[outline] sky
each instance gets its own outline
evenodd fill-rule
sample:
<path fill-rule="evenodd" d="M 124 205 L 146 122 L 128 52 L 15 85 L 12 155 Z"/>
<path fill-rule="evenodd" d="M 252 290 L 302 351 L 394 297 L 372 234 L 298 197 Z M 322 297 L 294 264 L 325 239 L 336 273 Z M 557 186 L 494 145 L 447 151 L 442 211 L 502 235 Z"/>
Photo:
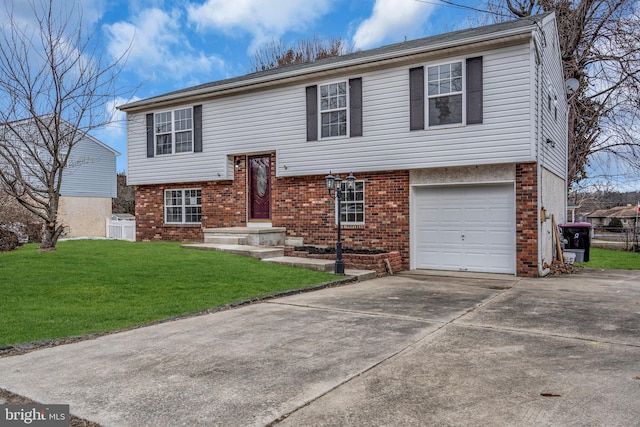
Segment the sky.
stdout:
<path fill-rule="evenodd" d="M 488 19 L 488 14 L 480 12 L 483 6 L 482 0 L 52 0 L 59 10 L 67 12 L 86 28 L 93 36 L 106 62 L 125 55 L 126 61 L 116 84 L 128 95 L 115 98 L 106 107 L 115 119 L 110 126 L 92 132 L 93 136 L 121 153 L 117 161 L 117 172 L 126 171 L 126 134 L 124 113 L 118 112 L 115 106 L 204 83 L 243 75 L 253 71 L 251 67 L 255 52 L 274 42 L 282 41 L 289 44 L 316 36 L 325 39 L 342 38 L 355 50 L 364 50 L 384 45 L 472 27 Z M 28 3 L 48 0 L 2 0 L 4 8 L 0 10 L 0 25 L 4 11 L 12 8 L 13 14 L 26 22 L 34 20 Z"/>
<path fill-rule="evenodd" d="M 365 50 L 383 45 L 471 27 L 479 13 L 465 7 L 456 7 L 439 0 L 79 0 L 53 0 L 57 8 L 74 16 L 94 37 L 106 62 L 127 55 L 123 70 L 116 84 L 128 94 L 114 99 L 107 107 L 114 112 L 115 121 L 111 126 L 91 132 L 93 136 L 121 153 L 117 161 L 117 171 L 126 171 L 126 135 L 124 114 L 116 111 L 115 106 L 204 83 L 252 73 L 251 67 L 255 52 L 275 41 L 289 43 L 318 36 L 325 39 L 342 38 L 355 50 Z M 33 19 L 28 0 L 3 0 L 4 8 L 12 8 L 13 14 L 26 22 Z M 480 0 L 454 0 L 456 4 L 478 8 Z"/>

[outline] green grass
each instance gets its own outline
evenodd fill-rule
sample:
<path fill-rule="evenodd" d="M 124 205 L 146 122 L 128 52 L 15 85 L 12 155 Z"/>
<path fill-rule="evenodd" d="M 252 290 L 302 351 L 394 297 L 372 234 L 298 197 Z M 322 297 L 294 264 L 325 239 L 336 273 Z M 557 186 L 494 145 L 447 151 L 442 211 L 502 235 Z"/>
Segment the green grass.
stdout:
<path fill-rule="evenodd" d="M 609 269 L 640 270 L 640 253 L 634 252 L 629 252 L 609 249 L 595 248 L 591 247 L 590 252 L 589 261 L 582 263 L 577 262 L 575 265 L 590 268 Z"/>
<path fill-rule="evenodd" d="M 245 257 L 217 252 L 180 249 L 180 244 L 167 242 L 137 243 L 118 241 L 60 241 L 55 252 L 37 252 L 37 244 L 29 244 L 15 251 L 0 254 L 0 346 L 64 337 L 111 331 L 195 312 L 263 295 L 310 286 L 331 281 L 336 276 L 320 272 L 270 264 Z"/>

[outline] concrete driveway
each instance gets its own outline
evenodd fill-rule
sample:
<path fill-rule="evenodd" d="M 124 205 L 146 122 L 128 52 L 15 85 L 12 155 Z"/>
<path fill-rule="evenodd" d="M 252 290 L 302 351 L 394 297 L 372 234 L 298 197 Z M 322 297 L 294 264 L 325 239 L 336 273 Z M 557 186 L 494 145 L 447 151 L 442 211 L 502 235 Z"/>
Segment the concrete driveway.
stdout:
<path fill-rule="evenodd" d="M 0 387 L 42 403 L 70 404 L 72 414 L 106 426 L 302 426 L 396 426 L 400 425 L 549 426 L 639 426 L 640 420 L 640 272 L 586 270 L 574 275 L 531 280 L 494 276 L 396 276 L 281 298 L 227 311 L 165 323 L 91 340 L 0 359 Z"/>

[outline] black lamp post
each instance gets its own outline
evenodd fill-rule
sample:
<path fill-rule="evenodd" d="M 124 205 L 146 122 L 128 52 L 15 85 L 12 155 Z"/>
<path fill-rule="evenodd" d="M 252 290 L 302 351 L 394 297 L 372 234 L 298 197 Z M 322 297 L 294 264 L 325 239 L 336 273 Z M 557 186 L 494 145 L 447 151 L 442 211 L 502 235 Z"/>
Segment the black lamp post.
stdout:
<path fill-rule="evenodd" d="M 341 216 L 342 188 L 342 179 L 338 177 L 334 177 L 331 173 L 325 177 L 326 185 L 329 195 L 332 195 L 332 190 L 336 201 L 337 211 L 337 231 L 336 254 L 336 258 L 334 272 L 337 275 L 344 275 L 344 262 L 342 256 L 341 225 Z M 353 191 L 355 187 L 355 181 L 356 179 L 351 172 L 347 178 L 347 191 Z"/>

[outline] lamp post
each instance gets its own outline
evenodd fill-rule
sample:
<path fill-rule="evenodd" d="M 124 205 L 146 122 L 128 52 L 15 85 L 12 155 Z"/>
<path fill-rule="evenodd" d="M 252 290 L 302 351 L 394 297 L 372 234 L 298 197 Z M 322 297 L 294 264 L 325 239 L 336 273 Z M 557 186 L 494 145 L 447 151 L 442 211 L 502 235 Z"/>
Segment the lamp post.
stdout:
<path fill-rule="evenodd" d="M 337 211 L 337 231 L 336 254 L 336 259 L 334 269 L 334 273 L 337 275 L 344 275 L 344 262 L 342 256 L 341 225 L 341 204 L 343 195 L 342 188 L 342 179 L 338 177 L 334 177 L 331 173 L 325 177 L 326 187 L 330 196 L 332 194 L 332 190 L 336 201 Z M 351 172 L 347 178 L 347 191 L 353 191 L 355 187 L 355 181 L 356 179 Z"/>

